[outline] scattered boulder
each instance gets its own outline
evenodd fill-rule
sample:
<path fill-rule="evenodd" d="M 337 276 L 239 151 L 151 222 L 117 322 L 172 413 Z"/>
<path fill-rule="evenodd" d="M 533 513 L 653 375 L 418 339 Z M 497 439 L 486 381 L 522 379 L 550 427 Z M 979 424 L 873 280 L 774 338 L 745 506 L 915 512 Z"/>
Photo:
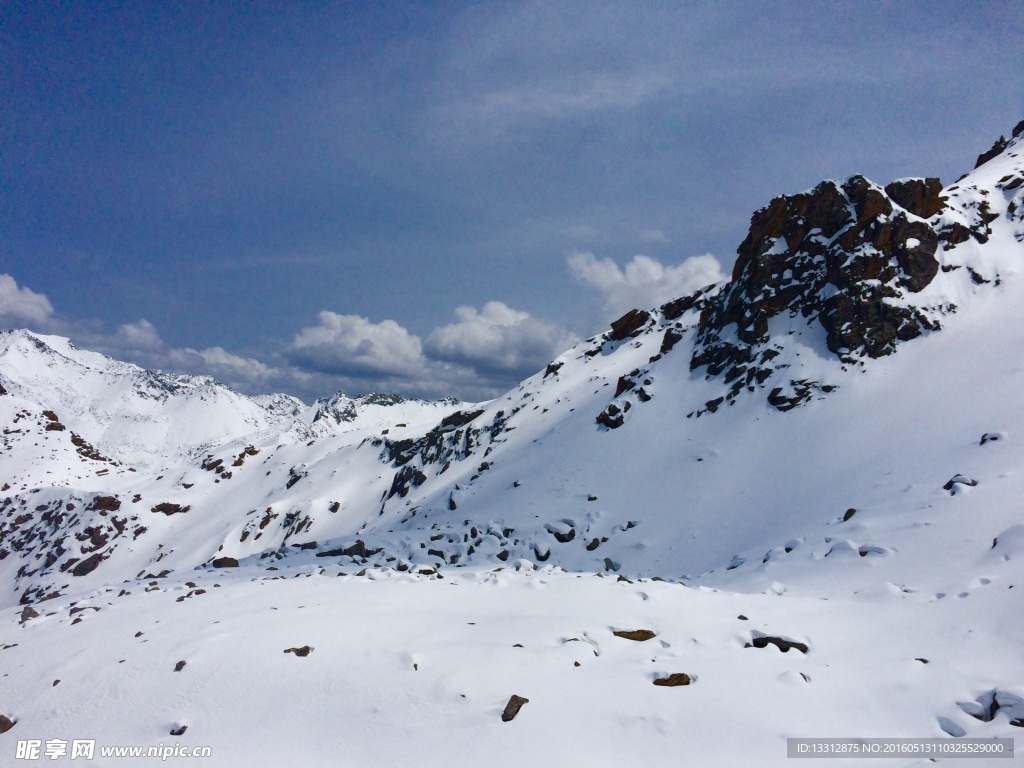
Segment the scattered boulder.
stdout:
<path fill-rule="evenodd" d="M 239 562 L 236 558 L 230 557 L 221 557 L 213 560 L 211 564 L 214 568 L 230 568 L 239 567 Z"/>
<path fill-rule="evenodd" d="M 692 677 L 685 673 L 671 673 L 668 677 L 654 679 L 653 684 L 657 686 L 669 687 L 684 686 L 690 685 L 694 681 Z"/>
<path fill-rule="evenodd" d="M 93 571 L 105 557 L 105 553 L 96 552 L 74 566 L 71 571 L 72 575 L 78 577 L 84 576 Z"/>
<path fill-rule="evenodd" d="M 316 556 L 321 557 L 346 556 L 365 559 L 382 551 L 381 548 L 373 549 L 367 548 L 365 544 L 362 540 L 356 540 L 354 543 L 338 548 L 318 552 Z"/>
<path fill-rule="evenodd" d="M 119 499 L 115 496 L 96 496 L 88 506 L 87 509 L 91 511 L 116 511 L 120 509 L 121 503 Z"/>
<path fill-rule="evenodd" d="M 508 722 L 514 719 L 524 704 L 529 703 L 529 699 L 513 694 L 507 703 L 501 716 L 502 722 Z"/>
<path fill-rule="evenodd" d="M 610 429 L 616 429 L 624 424 L 624 413 L 629 410 L 630 405 L 627 401 L 621 409 L 614 403 L 609 404 L 595 419 L 596 423 L 600 424 Z"/>
<path fill-rule="evenodd" d="M 184 660 L 179 660 L 176 664 L 174 668 L 174 672 L 179 672 L 185 667 L 187 662 Z"/>
<path fill-rule="evenodd" d="M 647 629 L 637 629 L 635 630 L 613 630 L 613 635 L 621 638 L 640 642 L 649 640 L 656 637 L 656 633 Z"/>
<path fill-rule="evenodd" d="M 549 523 L 545 525 L 545 529 L 560 543 L 567 543 L 574 540 L 576 533 L 575 529 L 571 523 L 567 521 L 563 521 L 559 523 Z"/>
<path fill-rule="evenodd" d="M 175 728 L 170 729 L 170 735 L 175 736 L 179 736 L 183 735 L 186 731 L 188 726 L 186 725 L 182 725 Z"/>
<path fill-rule="evenodd" d="M 291 653 L 298 657 L 306 657 L 314 650 L 312 646 L 306 645 L 301 647 L 296 647 L 285 649 L 283 653 Z"/>
<path fill-rule="evenodd" d="M 0 733 L 4 733 L 10 730 L 15 724 L 17 722 L 12 720 L 5 715 L 0 715 Z"/>
<path fill-rule="evenodd" d="M 762 635 L 752 638 L 752 640 L 744 645 L 745 648 L 764 648 L 770 645 L 774 645 L 781 651 L 785 653 L 793 648 L 805 654 L 809 651 L 808 645 L 804 643 L 773 636 Z"/>
<path fill-rule="evenodd" d="M 25 606 L 22 611 L 19 623 L 23 624 L 29 620 L 38 617 L 40 614 L 30 606 Z"/>
<path fill-rule="evenodd" d="M 968 487 L 973 487 L 978 485 L 978 481 L 961 474 L 955 474 L 943 487 L 943 489 L 950 492 L 950 495 L 956 495 L 958 485 L 962 485 Z"/>
<path fill-rule="evenodd" d="M 190 506 L 183 506 L 175 503 L 163 502 L 152 507 L 151 512 L 156 513 L 162 513 L 168 516 L 179 513 L 185 513 L 190 510 Z"/>

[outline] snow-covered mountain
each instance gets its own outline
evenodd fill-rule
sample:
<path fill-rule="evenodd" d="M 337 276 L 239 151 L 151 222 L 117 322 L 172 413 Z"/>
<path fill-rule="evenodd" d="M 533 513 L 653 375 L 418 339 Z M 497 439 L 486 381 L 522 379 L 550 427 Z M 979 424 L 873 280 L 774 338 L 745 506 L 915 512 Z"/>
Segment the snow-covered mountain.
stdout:
<path fill-rule="evenodd" d="M 22 330 L 0 336 L 0 416 L 4 421 L 0 505 L 0 658 L 12 665 L 11 735 L 91 728 L 109 743 L 153 743 L 187 722 L 194 744 L 214 743 L 220 765 L 277 764 L 302 730 L 308 764 L 330 764 L 340 744 L 363 762 L 512 765 L 531 758 L 566 764 L 677 764 L 682 746 L 702 765 L 784 764 L 787 736 L 1013 736 L 1024 723 L 1020 596 L 1024 580 L 1022 371 L 1024 274 L 1024 121 L 954 184 L 907 178 L 881 186 L 858 176 L 776 199 L 754 214 L 730 280 L 656 307 L 636 308 L 494 401 L 475 405 L 339 395 L 308 407 L 283 395 L 247 399 L 209 379 L 150 373 Z M 41 692 L 49 658 L 66 657 L 79 636 L 96 644 L 65 663 L 72 686 Z M 289 714 L 212 703 L 210 690 L 250 703 L 282 690 Z M 117 724 L 69 701 L 97 684 Z M 200 667 L 207 683 L 185 684 L 170 671 L 180 659 Z M 531 699 L 512 724 L 498 718 L 512 692 Z M 133 670 L 111 687 L 99 677 L 130 656 Z M 150 702 L 148 711 L 124 703 L 118 688 Z M 646 641 L 613 633 L 644 627 L 654 635 Z M 254 732 L 252 724 L 274 720 L 280 733 Z"/>

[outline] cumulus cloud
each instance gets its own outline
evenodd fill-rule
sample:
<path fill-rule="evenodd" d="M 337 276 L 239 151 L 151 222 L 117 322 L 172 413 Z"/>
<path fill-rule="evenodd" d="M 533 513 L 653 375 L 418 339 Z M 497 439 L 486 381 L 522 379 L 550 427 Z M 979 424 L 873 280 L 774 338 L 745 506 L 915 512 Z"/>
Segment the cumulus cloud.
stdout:
<path fill-rule="evenodd" d="M 132 350 L 158 350 L 162 348 L 164 343 L 155 327 L 147 319 L 141 319 L 133 323 L 124 324 L 119 327 L 114 337 L 115 343 Z"/>
<path fill-rule="evenodd" d="M 391 319 L 376 324 L 366 318 L 354 315 L 342 315 L 329 311 L 323 311 L 318 314 L 318 324 L 299 331 L 285 351 L 285 355 L 293 364 L 319 372 L 340 375 L 373 376 L 379 375 L 416 376 L 424 367 L 424 358 L 420 339 Z"/>
<path fill-rule="evenodd" d="M 151 355 L 138 357 L 139 362 L 147 366 L 190 373 L 211 375 L 231 387 L 245 392 L 262 391 L 270 380 L 275 379 L 289 380 L 288 372 L 268 365 L 254 358 L 237 355 L 218 346 L 201 350 L 197 350 L 188 347 L 160 350 Z"/>
<path fill-rule="evenodd" d="M 46 323 L 52 316 L 54 312 L 52 305 L 45 295 L 34 292 L 26 287 L 19 287 L 15 279 L 7 274 L 0 274 L 0 324 L 14 326 L 29 324 L 37 325 Z"/>
<path fill-rule="evenodd" d="M 533 318 L 526 312 L 515 310 L 499 301 L 490 301 L 480 310 L 466 306 L 455 309 L 458 322 L 437 328 L 427 337 L 426 350 L 434 358 L 470 367 L 484 373 L 498 373 L 528 375 L 542 367 L 555 356 L 580 341 L 574 334 Z"/>
<path fill-rule="evenodd" d="M 605 310 L 611 314 L 624 312 L 632 308 L 643 308 L 655 306 L 725 278 L 721 265 L 713 255 L 706 254 L 690 258 L 677 265 L 665 266 L 655 259 L 642 255 L 635 255 L 622 270 L 612 259 L 599 259 L 587 252 L 576 252 L 568 257 L 567 264 L 574 279 L 600 293 L 604 300 Z"/>

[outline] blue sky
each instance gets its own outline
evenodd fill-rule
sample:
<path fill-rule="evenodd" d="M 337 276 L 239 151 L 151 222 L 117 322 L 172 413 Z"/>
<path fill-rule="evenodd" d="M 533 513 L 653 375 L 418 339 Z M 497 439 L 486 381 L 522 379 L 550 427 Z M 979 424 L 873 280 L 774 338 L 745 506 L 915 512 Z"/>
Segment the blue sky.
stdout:
<path fill-rule="evenodd" d="M 247 392 L 284 390 L 309 400 L 338 390 L 477 399 L 495 396 L 634 305 L 654 304 L 728 274 L 752 212 L 775 197 L 859 172 L 881 183 L 905 176 L 939 176 L 948 184 L 1024 116 L 1024 7 L 1019 2 L 777 3 L 227 3 L 20 3 L 0 6 L 0 325 L 68 335 L 78 344 L 152 367 L 212 375 Z"/>

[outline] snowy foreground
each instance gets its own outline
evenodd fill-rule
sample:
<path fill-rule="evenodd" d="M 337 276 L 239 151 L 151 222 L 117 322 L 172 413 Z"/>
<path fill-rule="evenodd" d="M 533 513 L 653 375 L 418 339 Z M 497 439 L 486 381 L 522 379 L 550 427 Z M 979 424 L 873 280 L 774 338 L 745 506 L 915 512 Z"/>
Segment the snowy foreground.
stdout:
<path fill-rule="evenodd" d="M 881 187 L 858 177 L 778 200 L 755 215 L 733 280 L 621 318 L 490 404 L 336 396 L 308 407 L 287 395 L 247 398 L 210 379 L 153 373 L 25 331 L 0 332 L 0 765 L 90 764 L 70 751 L 74 740 L 94 742 L 93 765 L 328 766 L 763 766 L 835 764 L 786 758 L 788 738 L 1012 738 L 1024 735 L 1024 321 L 1024 122 L 972 172 L 944 190 L 936 180 L 905 180 Z M 102 747 L 210 747 L 209 757 L 107 757 Z M 903 756 L 851 764 L 931 765 L 931 758 Z M 974 757 L 937 760 L 957 765 L 1008 765 Z"/>
<path fill-rule="evenodd" d="M 951 586 L 947 596 L 888 588 L 850 599 L 737 593 L 673 583 L 561 572 L 554 568 L 449 573 L 444 579 L 373 570 L 358 577 L 348 569 L 311 567 L 253 577 L 243 571 L 178 578 L 109 589 L 47 605 L 46 615 L 18 627 L 18 609 L 8 609 L 0 619 L 4 701 L 18 704 L 18 738 L 96 739 L 102 745 L 210 745 L 213 757 L 195 762 L 220 766 L 329 765 L 517 766 L 536 764 L 576 766 L 784 765 L 787 737 L 946 736 L 941 725 L 975 736 L 1015 736 L 1005 714 L 986 724 L 966 715 L 956 702 L 971 693 L 994 689 L 1020 692 L 1022 583 L 1017 584 L 993 561 L 986 577 Z M 805 643 L 809 650 L 744 647 L 761 634 Z M 501 713 L 512 693 L 529 699 L 514 720 L 503 723 Z M 646 642 L 619 638 L 613 630 L 654 631 Z M 654 686 L 675 672 L 691 676 L 688 686 Z M 925 760 L 882 760 L 879 765 L 925 765 Z M 285 650 L 310 646 L 304 658 Z M 184 725 L 188 730 L 178 738 L 167 734 Z"/>

